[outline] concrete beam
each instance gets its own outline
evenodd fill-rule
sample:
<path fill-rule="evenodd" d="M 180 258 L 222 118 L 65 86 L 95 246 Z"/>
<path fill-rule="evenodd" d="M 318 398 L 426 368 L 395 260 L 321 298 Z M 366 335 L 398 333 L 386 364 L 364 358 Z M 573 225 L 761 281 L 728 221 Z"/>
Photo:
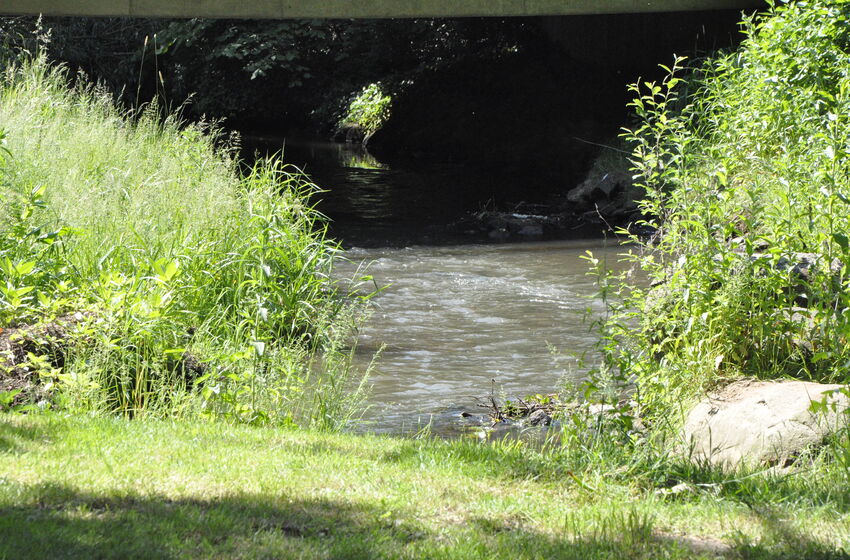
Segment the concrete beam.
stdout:
<path fill-rule="evenodd" d="M 309 19 L 450 17 L 491 16 L 495 17 L 662 12 L 732 9 L 740 9 L 765 6 L 765 2 L 757 0 L 0 0 L 0 15 L 90 16 L 131 17 L 206 18 Z"/>

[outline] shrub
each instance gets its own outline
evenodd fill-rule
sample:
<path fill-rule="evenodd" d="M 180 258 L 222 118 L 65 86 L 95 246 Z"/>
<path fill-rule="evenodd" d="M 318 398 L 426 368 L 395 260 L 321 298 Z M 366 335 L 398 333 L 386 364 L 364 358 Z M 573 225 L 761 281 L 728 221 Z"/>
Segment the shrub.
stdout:
<path fill-rule="evenodd" d="M 363 133 L 366 141 L 389 120 L 392 103 L 392 97 L 385 92 L 380 83 L 374 83 L 365 87 L 351 102 L 346 113 L 340 121 L 338 127 L 342 128 L 353 125 L 358 127 Z"/>
<path fill-rule="evenodd" d="M 743 20 L 746 39 L 738 50 L 686 68 L 679 58 L 664 81 L 632 85 L 637 125 L 624 134 L 633 143 L 636 180 L 647 192 L 640 204 L 648 225 L 658 232 L 649 239 L 631 235 L 631 258 L 646 272 L 650 288 L 623 277 L 620 287 L 622 299 L 608 325 L 608 361 L 636 376 L 644 404 L 650 413 L 661 414 L 724 379 L 750 375 L 764 378 L 789 377 L 846 383 L 850 351 L 850 294 L 847 269 L 850 252 L 850 3 L 814 1 L 779 5 L 758 16 Z"/>

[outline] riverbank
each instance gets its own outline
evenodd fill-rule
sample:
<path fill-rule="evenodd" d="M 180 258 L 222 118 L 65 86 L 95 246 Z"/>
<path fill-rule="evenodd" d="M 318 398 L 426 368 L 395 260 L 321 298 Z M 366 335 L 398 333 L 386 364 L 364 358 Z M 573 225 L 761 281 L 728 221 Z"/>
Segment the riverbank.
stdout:
<path fill-rule="evenodd" d="M 55 556 L 59 550 L 68 558 L 206 558 L 210 557 L 393 558 L 843 558 L 850 547 L 848 503 L 832 501 L 830 488 L 806 484 L 807 474 L 777 476 L 766 473 L 738 473 L 725 479 L 711 478 L 707 472 L 693 472 L 691 478 L 652 481 L 646 474 L 622 472 L 622 465 L 578 470 L 577 458 L 564 449 L 543 451 L 507 442 L 492 444 L 342 435 L 218 423 L 152 421 L 138 422 L 107 418 L 3 415 L 0 429 L 0 558 L 35 558 Z"/>
<path fill-rule="evenodd" d="M 850 315 L 850 198 L 850 53 L 846 22 L 850 15 L 850 3 L 821 1 L 781 4 L 741 24 L 746 38 L 737 51 L 694 62 L 678 57 L 663 80 L 632 85 L 635 124 L 624 136 L 633 149 L 634 183 L 646 192 L 638 205 L 653 236 L 630 235 L 630 261 L 644 272 L 641 283 L 622 275 L 615 280 L 600 270 L 614 302 L 602 339 L 608 372 L 639 387 L 644 420 L 661 422 L 710 393 L 743 379 L 793 379 L 846 386 L 848 382 Z"/>
<path fill-rule="evenodd" d="M 558 419 L 554 405 L 537 411 L 553 437 L 546 443 L 472 436 L 450 441 L 433 439 L 426 430 L 409 439 L 347 434 L 361 410 L 362 376 L 353 374 L 350 341 L 367 294 L 333 280 L 339 248 L 325 237 L 324 223 L 309 202 L 315 188 L 302 174 L 271 159 L 240 175 L 231 153 L 218 147 L 205 128 L 160 120 L 156 110 L 130 116 L 116 111 L 109 96 L 84 85 L 69 90 L 65 75 L 40 61 L 7 72 L 0 100 L 0 121 L 4 126 L 0 190 L 0 343 L 0 374 L 33 383 L 32 391 L 0 387 L 0 407 L 24 413 L 0 415 L 0 557 L 84 557 L 527 558 L 847 558 L 850 534 L 850 440 L 844 423 L 803 449 L 773 454 L 764 463 L 733 448 L 732 461 L 712 466 L 717 438 L 699 447 L 680 430 L 692 401 L 739 378 L 790 376 L 846 384 L 850 243 L 846 235 L 850 87 L 844 26 L 847 7 L 806 3 L 752 26 L 746 51 L 706 67 L 704 86 L 722 88 L 685 112 L 678 112 L 680 59 L 661 83 L 636 86 L 635 112 L 645 120 L 630 134 L 648 197 L 639 204 L 658 233 L 633 258 L 653 280 L 650 289 L 629 269 L 614 279 L 601 258 L 588 255 L 603 304 L 590 349 L 603 356 L 579 391 L 584 401 Z M 811 59 L 805 67 L 834 73 L 810 76 L 819 89 L 800 89 L 789 59 L 778 74 L 739 74 L 769 66 L 736 63 L 771 51 L 756 40 L 759 28 L 816 34 L 826 42 L 834 67 Z M 535 284 L 516 271 L 499 286 L 485 263 L 467 285 L 484 298 L 490 288 L 523 305 L 536 299 L 547 311 L 568 299 L 549 277 Z M 788 408 L 752 394 L 734 407 L 703 405 L 699 427 L 728 416 L 732 432 L 758 433 L 737 409 Z M 761 93 L 766 84 L 780 89 L 741 121 L 739 93 Z M 480 332 L 503 317 L 494 313 L 465 315 L 456 330 Z M 448 297 L 446 274 L 437 274 L 428 286 L 453 312 L 466 304 Z M 772 103 L 777 98 L 801 104 L 789 115 L 806 118 L 792 127 Z M 809 403 L 807 384 L 792 422 L 826 404 Z M 460 346 L 486 384 L 474 345 Z M 480 342 L 505 349 L 515 335 Z M 474 269 L 465 257 L 454 262 L 455 272 Z M 564 269 L 536 258 L 551 275 Z M 777 127 L 785 136 L 764 133 L 761 124 Z M 408 291 L 402 309 L 417 311 Z M 786 46 L 788 35 L 762 38 Z M 764 138 L 782 141 L 765 152 Z M 422 353 L 409 360 L 422 369 Z M 523 289 L 510 295 L 508 280 Z M 514 315 L 533 316 L 527 306 Z"/>
<path fill-rule="evenodd" d="M 341 249 L 326 234 L 325 222 L 310 200 L 318 189 L 304 174 L 275 158 L 261 159 L 248 168 L 239 167 L 234 141 L 208 125 L 183 123 L 152 105 L 130 114 L 117 107 L 111 94 L 79 78 L 71 86 L 67 70 L 26 54 L 3 70 L 0 99 L 0 326 L 8 336 L 0 340 L 0 405 L 59 409 L 81 413 L 118 413 L 129 417 L 186 415 L 209 416 L 259 424 L 274 423 L 338 429 L 359 411 L 362 374 L 351 371 L 348 339 L 359 323 L 368 291 L 355 295 L 356 284 L 331 277 Z"/>

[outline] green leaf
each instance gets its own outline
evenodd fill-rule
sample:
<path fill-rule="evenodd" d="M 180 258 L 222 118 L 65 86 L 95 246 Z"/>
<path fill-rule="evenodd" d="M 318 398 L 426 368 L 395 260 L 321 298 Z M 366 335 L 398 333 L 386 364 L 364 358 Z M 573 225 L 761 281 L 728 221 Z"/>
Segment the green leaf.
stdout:
<path fill-rule="evenodd" d="M 16 395 L 22 392 L 22 389 L 9 390 L 11 391 L 0 392 L 0 407 L 8 407 L 13 401 Z"/>
<path fill-rule="evenodd" d="M 15 270 L 18 275 L 23 276 L 28 274 L 32 272 L 34 268 L 36 263 L 33 261 L 28 261 L 15 265 Z"/>
<path fill-rule="evenodd" d="M 166 265 L 165 272 L 165 280 L 167 281 L 173 278 L 176 274 L 178 270 L 179 266 L 179 261 L 173 260 Z"/>
<path fill-rule="evenodd" d="M 846 252 L 848 251 L 848 247 L 850 247 L 850 241 L 846 235 L 842 233 L 834 233 L 833 238 L 838 245 Z"/>
<path fill-rule="evenodd" d="M 34 286 L 23 286 L 25 287 L 18 288 L 14 290 L 15 295 L 19 297 L 25 295 L 29 293 L 35 289 Z"/>
<path fill-rule="evenodd" d="M 179 267 L 179 262 L 176 260 L 170 260 L 164 259 L 159 259 L 152 264 L 158 280 L 164 282 L 169 282 L 176 274 Z"/>

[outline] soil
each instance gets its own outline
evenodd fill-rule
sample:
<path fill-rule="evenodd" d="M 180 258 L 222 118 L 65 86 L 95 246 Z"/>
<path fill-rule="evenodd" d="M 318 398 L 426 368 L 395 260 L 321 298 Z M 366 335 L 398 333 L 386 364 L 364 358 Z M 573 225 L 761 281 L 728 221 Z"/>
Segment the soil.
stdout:
<path fill-rule="evenodd" d="M 36 402 L 50 397 L 37 371 L 31 367 L 29 355 L 46 357 L 48 366 L 55 368 L 63 368 L 65 361 L 65 350 L 69 342 L 71 328 L 85 319 L 86 315 L 82 313 L 62 315 L 51 322 L 4 329 L 0 329 L 0 392 L 20 391 L 12 402 L 12 406 L 28 402 Z"/>
<path fill-rule="evenodd" d="M 38 369 L 32 366 L 30 355 L 47 360 L 41 367 L 60 368 L 64 367 L 68 347 L 72 344 L 86 343 L 75 331 L 75 327 L 83 321 L 91 318 L 91 314 L 78 312 L 63 315 L 50 322 L 0 329 L 0 393 L 18 391 L 11 403 L 12 406 L 49 400 L 51 396 Z M 206 371 L 206 364 L 190 353 L 186 352 L 180 357 L 167 364 L 184 379 L 189 386 Z"/>

